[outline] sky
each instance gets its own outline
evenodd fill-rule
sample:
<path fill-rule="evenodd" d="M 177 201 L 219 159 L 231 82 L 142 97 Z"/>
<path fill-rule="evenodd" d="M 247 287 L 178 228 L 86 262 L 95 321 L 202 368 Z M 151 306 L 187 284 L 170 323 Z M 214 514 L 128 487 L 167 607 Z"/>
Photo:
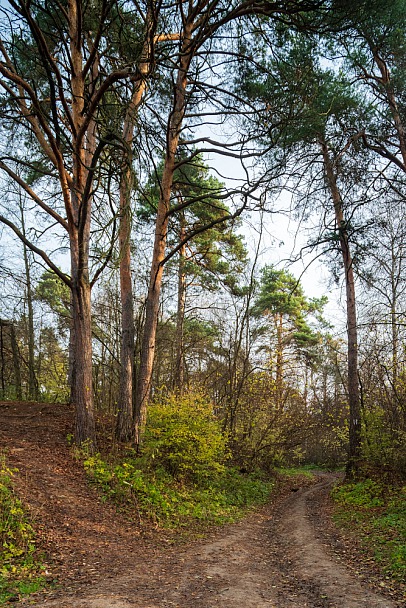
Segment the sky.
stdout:
<path fill-rule="evenodd" d="M 282 191 L 278 198 L 270 204 L 267 205 L 269 211 L 261 215 L 259 212 L 242 213 L 242 231 L 251 259 L 254 258 L 260 235 L 261 220 L 263 224 L 258 264 L 259 268 L 267 264 L 282 268 L 288 269 L 296 278 L 300 280 L 305 293 L 309 298 L 327 296 L 328 302 L 325 308 L 324 318 L 335 326 L 334 333 L 339 337 L 345 337 L 345 317 L 343 284 L 335 285 L 325 261 L 321 258 L 315 259 L 317 254 L 313 252 L 308 253 L 302 259 L 292 263 L 292 259 L 298 256 L 299 252 L 306 244 L 310 234 L 311 225 L 303 223 L 299 224 L 288 212 L 278 214 L 277 209 L 289 210 L 290 206 L 290 194 L 286 191 Z M 236 176 L 244 176 L 239 160 L 219 155 L 211 155 L 208 160 L 209 164 L 216 168 L 217 177 L 223 181 L 230 187 L 236 187 Z M 219 139 L 218 132 L 215 137 Z"/>

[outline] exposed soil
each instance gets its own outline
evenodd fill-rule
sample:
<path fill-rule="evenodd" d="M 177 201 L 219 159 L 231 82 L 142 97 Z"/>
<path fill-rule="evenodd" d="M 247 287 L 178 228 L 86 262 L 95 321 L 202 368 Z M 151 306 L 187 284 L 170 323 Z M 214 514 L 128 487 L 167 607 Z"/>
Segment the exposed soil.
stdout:
<path fill-rule="evenodd" d="M 40 533 L 41 543 L 50 558 L 48 567 L 50 579 L 58 578 L 58 588 L 13 604 L 63 608 L 166 608 L 170 607 L 191 608 L 400 608 L 404 605 L 399 592 L 391 597 L 376 589 L 376 574 L 364 564 L 358 569 L 359 557 L 354 558 L 347 540 L 342 539 L 329 520 L 328 490 L 337 479 L 336 474 L 322 473 L 312 487 L 289 487 L 276 502 L 250 515 L 242 522 L 212 531 L 202 539 L 179 543 L 176 538 L 153 531 L 147 526 L 131 524 L 112 507 L 103 503 L 86 481 L 82 468 L 73 457 L 65 438 L 71 426 L 71 413 L 65 406 L 0 403 L 0 445 L 6 448 L 9 462 L 21 471 L 17 477 L 18 491 L 28 504 Z M 362 570 L 362 577 L 354 571 Z"/>

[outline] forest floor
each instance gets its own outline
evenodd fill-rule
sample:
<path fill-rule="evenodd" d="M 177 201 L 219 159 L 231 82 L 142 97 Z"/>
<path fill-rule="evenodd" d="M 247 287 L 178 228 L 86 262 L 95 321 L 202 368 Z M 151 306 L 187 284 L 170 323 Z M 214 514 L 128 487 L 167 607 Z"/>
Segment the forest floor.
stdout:
<path fill-rule="evenodd" d="M 88 485 L 82 466 L 74 459 L 66 439 L 71 423 L 69 410 L 61 405 L 0 403 L 0 446 L 6 449 L 8 464 L 18 468 L 17 491 L 29 508 L 39 530 L 40 544 L 49 557 L 48 569 L 50 578 L 59 580 L 56 587 L 13 604 L 19 606 L 28 605 L 59 608 L 169 608 L 400 608 L 405 605 L 399 589 L 392 589 L 379 576 L 349 538 L 343 538 L 331 522 L 329 491 L 338 478 L 336 473 L 320 473 L 315 484 L 296 487 L 289 483 L 274 501 L 249 515 L 242 522 L 209 530 L 202 538 L 190 538 L 152 529 L 147 525 L 134 526 L 111 506 L 101 501 L 95 489 Z"/>

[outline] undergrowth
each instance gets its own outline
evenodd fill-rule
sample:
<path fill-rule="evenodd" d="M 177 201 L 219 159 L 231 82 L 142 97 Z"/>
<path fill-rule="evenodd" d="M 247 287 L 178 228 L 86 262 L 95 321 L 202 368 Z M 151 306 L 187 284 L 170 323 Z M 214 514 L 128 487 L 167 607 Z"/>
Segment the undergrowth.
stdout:
<path fill-rule="evenodd" d="M 297 466 L 299 467 L 292 467 L 276 468 L 277 472 L 282 475 L 288 477 L 299 477 L 301 476 L 310 479 L 314 477 L 313 471 L 318 469 L 318 467 Z"/>
<path fill-rule="evenodd" d="M 16 601 L 23 596 L 35 592 L 44 586 L 45 582 L 35 543 L 35 534 L 26 512 L 21 502 L 16 496 L 13 490 L 13 480 L 16 470 L 8 468 L 4 455 L 0 455 L 0 604 L 12 601 Z"/>
<path fill-rule="evenodd" d="M 385 574 L 397 580 L 402 583 L 406 583 L 406 486 L 400 487 L 391 487 L 368 479 L 357 483 L 346 483 L 336 487 L 333 491 L 333 497 L 336 503 L 335 514 L 336 523 L 340 526 L 355 531 L 361 542 L 370 552 Z"/>
<path fill-rule="evenodd" d="M 215 475 L 193 482 L 186 479 L 177 479 L 162 468 L 152 470 L 145 466 L 145 461 L 129 457 L 117 462 L 108 461 L 99 454 L 85 459 L 84 466 L 92 481 L 98 485 L 106 499 L 110 499 L 135 516 L 141 521 L 148 520 L 163 528 L 180 528 L 188 526 L 192 523 L 217 524 L 235 521 L 251 506 L 263 503 L 267 500 L 274 485 L 273 481 L 265 481 L 257 474 L 243 475 L 234 469 L 227 468 Z"/>
<path fill-rule="evenodd" d="M 227 465 L 229 458 L 227 446 L 218 421 L 213 413 L 213 405 L 203 396 L 196 393 L 181 395 L 171 394 L 160 397 L 159 403 L 154 403 L 150 408 L 147 428 L 141 458 L 129 450 L 121 457 L 94 455 L 84 457 L 84 466 L 91 479 L 98 485 L 106 499 L 112 499 L 140 521 L 148 520 L 163 528 L 185 528 L 193 523 L 215 524 L 233 521 L 252 505 L 265 502 L 274 486 L 272 481 L 262 479 L 259 474 L 244 475 Z"/>

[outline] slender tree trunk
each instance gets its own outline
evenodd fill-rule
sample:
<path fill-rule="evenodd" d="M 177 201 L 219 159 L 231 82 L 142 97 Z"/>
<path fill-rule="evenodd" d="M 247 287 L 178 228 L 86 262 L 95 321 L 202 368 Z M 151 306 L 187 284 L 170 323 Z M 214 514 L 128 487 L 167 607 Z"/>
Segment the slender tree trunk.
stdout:
<path fill-rule="evenodd" d="M 147 406 L 150 394 L 152 374 L 155 351 L 156 334 L 163 270 L 163 262 L 165 255 L 172 184 L 175 167 L 175 158 L 182 126 L 186 103 L 187 74 L 193 52 L 191 43 L 192 23 L 187 21 L 184 27 L 183 36 L 180 53 L 180 62 L 175 87 L 174 104 L 170 117 L 167 132 L 167 146 L 162 177 L 161 192 L 157 212 L 154 245 L 146 307 L 145 325 L 141 350 L 140 367 L 136 391 L 135 418 L 135 442 L 139 449 L 146 422 Z"/>
<path fill-rule="evenodd" d="M 145 89 L 145 81 L 141 80 L 137 85 L 129 108 L 126 115 L 123 133 L 123 139 L 127 149 L 127 157 L 125 161 L 125 166 L 120 183 L 120 218 L 119 233 L 120 255 L 121 331 L 120 366 L 120 380 L 116 434 L 116 438 L 120 441 L 130 441 L 134 435 L 133 396 L 135 341 L 134 311 L 131 266 L 131 234 L 132 226 L 131 195 L 133 186 L 132 151 L 135 117 Z M 149 68 L 149 62 L 147 58 L 141 65 L 142 73 L 146 75 Z M 149 51 L 144 50 L 149 58 Z"/>
<path fill-rule="evenodd" d="M 26 296 L 28 316 L 28 371 L 29 375 L 28 384 L 28 399 L 37 401 L 38 397 L 38 385 L 35 368 L 35 346 L 34 323 L 33 300 L 32 294 L 31 273 L 27 246 L 23 242 L 23 255 L 26 283 Z M 20 201 L 21 224 L 22 230 L 22 234 L 26 237 L 23 203 Z"/>
<path fill-rule="evenodd" d="M 375 62 L 378 67 L 381 74 L 380 81 L 384 88 L 390 110 L 398 137 L 399 143 L 399 147 L 403 163 L 403 171 L 406 172 L 406 130 L 399 107 L 389 69 L 386 63 L 379 55 L 379 49 L 370 46 Z M 398 379 L 398 332 L 396 320 L 396 309 L 397 305 L 396 296 L 395 268 L 396 252 L 393 251 L 393 243 L 392 246 L 392 286 L 391 322 L 392 338 L 392 391 L 395 399 Z"/>
<path fill-rule="evenodd" d="M 398 335 L 397 320 L 396 303 L 393 303 L 391 307 L 391 322 L 392 344 L 392 393 L 396 396 L 398 381 Z"/>
<path fill-rule="evenodd" d="M 120 183 L 120 223 L 119 230 L 120 252 L 120 285 L 122 313 L 121 323 L 122 327 L 120 363 L 121 363 L 120 374 L 119 406 L 116 429 L 116 438 L 120 441 L 130 441 L 134 435 L 134 414 L 133 409 L 134 387 L 135 328 L 131 268 L 131 252 L 130 243 L 132 223 L 131 216 L 131 194 L 133 186 L 132 153 L 135 120 L 146 88 L 146 79 L 151 69 L 151 56 L 156 20 L 153 15 L 153 4 L 149 3 L 148 8 L 142 55 L 138 68 L 143 77 L 136 85 L 131 101 L 126 114 L 123 132 L 123 141 L 126 147 L 127 155 L 124 164 L 124 168 Z"/>
<path fill-rule="evenodd" d="M 73 405 L 74 402 L 72 392 L 72 388 L 75 382 L 75 329 L 74 325 L 73 302 L 73 295 L 71 289 L 70 298 L 70 322 L 69 335 L 68 358 L 68 376 L 69 398 L 69 404 Z"/>
<path fill-rule="evenodd" d="M 275 320 L 277 338 L 276 377 L 276 393 L 277 409 L 282 411 L 283 407 L 283 340 L 283 314 L 277 314 Z"/>
<path fill-rule="evenodd" d="M 20 400 L 22 399 L 22 389 L 21 376 L 20 359 L 18 349 L 18 345 L 16 336 L 15 327 L 13 321 L 10 324 L 10 336 L 13 359 L 14 374 L 16 391 L 16 398 Z"/>
<path fill-rule="evenodd" d="M 1 369 L 0 367 L 1 375 L 1 394 L 3 400 L 5 397 L 5 367 L 4 344 L 4 339 L 3 330 L 5 326 L 4 322 L 0 320 L 0 345 L 1 365 Z"/>
<path fill-rule="evenodd" d="M 322 141 L 321 145 L 327 181 L 332 197 L 342 256 L 345 275 L 346 294 L 347 327 L 348 349 L 348 391 L 350 416 L 349 423 L 349 448 L 347 468 L 347 474 L 349 478 L 356 476 L 359 466 L 359 462 L 361 455 L 361 420 L 360 397 L 358 374 L 358 346 L 355 285 L 352 258 L 349 243 L 341 196 L 337 184 L 337 180 L 326 142 Z"/>
<path fill-rule="evenodd" d="M 177 389 L 180 394 L 182 394 L 184 389 L 184 326 L 186 299 L 186 280 L 185 267 L 186 245 L 183 245 L 179 251 L 178 282 L 177 322 L 176 325 L 176 357 L 174 383 L 174 388 Z M 180 242 L 182 242 L 185 237 L 185 220 L 184 215 L 182 212 L 180 234 Z"/>
<path fill-rule="evenodd" d="M 308 399 L 309 387 L 309 369 L 306 363 L 305 364 L 305 377 L 304 381 L 303 398 L 305 410 L 307 412 Z M 312 376 L 310 381 L 311 383 L 312 378 Z"/>
<path fill-rule="evenodd" d="M 121 337 L 120 360 L 120 380 L 116 434 L 116 438 L 120 441 L 129 441 L 133 436 L 133 410 L 132 403 L 133 389 L 134 345 L 134 313 L 131 268 L 131 257 L 130 242 L 132 221 L 131 220 L 130 197 L 132 182 L 130 177 L 131 169 L 127 171 L 128 181 L 120 189 L 120 204 L 121 212 L 119 233 L 120 249 L 120 282 L 121 304 Z"/>
<path fill-rule="evenodd" d="M 395 401 L 397 394 L 398 377 L 399 357 L 399 336 L 397 319 L 398 297 L 397 291 L 398 285 L 399 272 L 397 268 L 398 248 L 394 239 L 392 239 L 391 246 L 391 297 L 390 302 L 391 308 L 390 312 L 391 322 L 392 346 L 392 393 Z"/>

